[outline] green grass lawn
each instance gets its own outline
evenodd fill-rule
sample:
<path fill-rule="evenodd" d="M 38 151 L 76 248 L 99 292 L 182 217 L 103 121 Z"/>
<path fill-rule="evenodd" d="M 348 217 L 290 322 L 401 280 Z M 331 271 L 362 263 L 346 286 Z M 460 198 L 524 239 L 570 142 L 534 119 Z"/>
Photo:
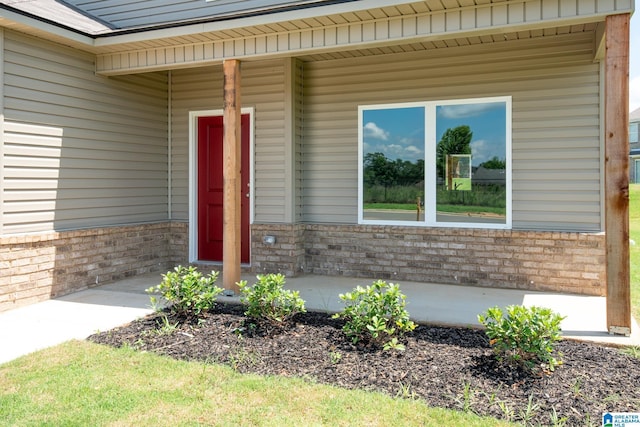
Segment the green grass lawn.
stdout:
<path fill-rule="evenodd" d="M 21 426 L 234 426 L 503 426 L 510 425 L 490 418 L 481 418 L 472 414 L 428 407 L 419 401 L 357 390 L 348 390 L 314 383 L 313 379 L 302 379 L 239 374 L 229 367 L 219 365 L 176 361 L 169 358 L 127 349 L 115 349 L 87 342 L 72 341 L 26 356 L 0 366 L 0 425 Z"/>
<path fill-rule="evenodd" d="M 630 184 L 629 226 L 630 230 L 630 238 L 635 244 L 630 244 L 630 268 L 631 296 L 632 314 L 636 320 L 640 320 L 640 184 Z"/>

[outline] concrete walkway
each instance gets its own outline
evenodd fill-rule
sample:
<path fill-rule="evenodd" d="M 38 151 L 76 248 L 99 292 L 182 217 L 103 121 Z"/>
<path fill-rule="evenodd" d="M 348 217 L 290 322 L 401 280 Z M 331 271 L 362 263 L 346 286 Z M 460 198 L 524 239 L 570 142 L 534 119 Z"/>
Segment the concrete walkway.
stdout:
<path fill-rule="evenodd" d="M 74 293 L 63 297 L 0 313 L 0 364 L 37 350 L 58 344 L 71 339 L 83 339 L 96 332 L 108 330 L 153 312 L 145 289 L 160 282 L 161 274 L 155 273 L 136 277 Z M 566 317 L 562 324 L 563 334 L 568 338 L 618 345 L 640 345 L 640 331 L 637 322 L 633 321 L 631 337 L 609 335 L 606 331 L 605 299 L 601 297 L 578 296 L 498 289 L 405 282 L 400 282 L 401 290 L 407 297 L 407 309 L 415 321 L 449 325 L 478 326 L 477 315 L 490 307 L 497 305 L 502 307 L 513 304 L 535 305 L 548 307 Z M 308 310 L 336 312 L 344 307 L 337 295 L 351 290 L 357 285 L 368 286 L 372 280 L 307 275 L 299 278 L 288 278 L 286 287 L 299 290 Z M 239 297 L 220 297 L 218 301 L 239 301 Z M 255 282 L 255 276 L 242 276 L 251 284 Z"/>

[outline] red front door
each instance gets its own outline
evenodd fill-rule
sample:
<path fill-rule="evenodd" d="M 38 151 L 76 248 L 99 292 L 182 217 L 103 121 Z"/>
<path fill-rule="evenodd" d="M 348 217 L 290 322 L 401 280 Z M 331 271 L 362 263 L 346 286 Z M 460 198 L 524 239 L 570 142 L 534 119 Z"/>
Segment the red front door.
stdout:
<path fill-rule="evenodd" d="M 223 255 L 223 116 L 218 116 L 198 117 L 198 259 L 205 261 L 222 261 Z M 241 211 L 241 263 L 250 263 L 249 205 L 249 182 L 250 118 L 248 114 L 243 114 L 241 118 L 241 190 L 242 194 Z"/>

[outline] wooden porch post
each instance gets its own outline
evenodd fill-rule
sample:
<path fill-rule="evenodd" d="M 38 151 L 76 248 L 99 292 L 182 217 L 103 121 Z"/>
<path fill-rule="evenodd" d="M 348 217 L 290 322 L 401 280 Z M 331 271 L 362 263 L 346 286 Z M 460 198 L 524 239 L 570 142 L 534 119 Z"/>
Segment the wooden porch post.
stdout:
<path fill-rule="evenodd" d="M 224 60 L 223 65 L 224 81 L 223 130 L 224 134 L 223 139 L 223 191 L 224 201 L 223 224 L 223 288 L 236 294 L 240 291 L 236 284 L 240 279 L 241 245 L 241 176 L 240 168 L 241 164 L 241 109 L 240 86 L 240 62 L 236 60 Z"/>
<path fill-rule="evenodd" d="M 629 335 L 631 327 L 629 239 L 629 145 L 628 135 L 629 51 L 629 36 L 630 14 L 625 14 L 607 16 L 605 32 L 606 41 L 604 86 L 605 96 L 605 214 L 607 291 L 606 301 L 607 315 L 607 328 L 610 333 Z"/>

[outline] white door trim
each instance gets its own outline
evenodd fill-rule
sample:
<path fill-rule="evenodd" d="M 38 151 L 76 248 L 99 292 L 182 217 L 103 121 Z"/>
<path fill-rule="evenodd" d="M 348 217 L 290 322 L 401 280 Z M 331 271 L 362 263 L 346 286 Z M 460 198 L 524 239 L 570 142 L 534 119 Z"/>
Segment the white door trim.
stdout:
<path fill-rule="evenodd" d="M 189 112 L 189 217 L 189 254 L 188 258 L 189 262 L 193 262 L 198 261 L 198 255 L 197 250 L 198 244 L 197 199 L 197 185 L 198 181 L 197 158 L 198 137 L 197 132 L 197 122 L 199 117 L 218 116 L 223 116 L 223 109 L 216 109 L 214 110 L 201 110 Z M 249 114 L 250 122 L 250 151 L 249 155 L 250 173 L 249 184 L 250 204 L 249 223 L 253 225 L 254 215 L 254 125 L 255 107 L 243 107 L 240 114 Z M 242 189 L 243 192 L 247 189 Z"/>

